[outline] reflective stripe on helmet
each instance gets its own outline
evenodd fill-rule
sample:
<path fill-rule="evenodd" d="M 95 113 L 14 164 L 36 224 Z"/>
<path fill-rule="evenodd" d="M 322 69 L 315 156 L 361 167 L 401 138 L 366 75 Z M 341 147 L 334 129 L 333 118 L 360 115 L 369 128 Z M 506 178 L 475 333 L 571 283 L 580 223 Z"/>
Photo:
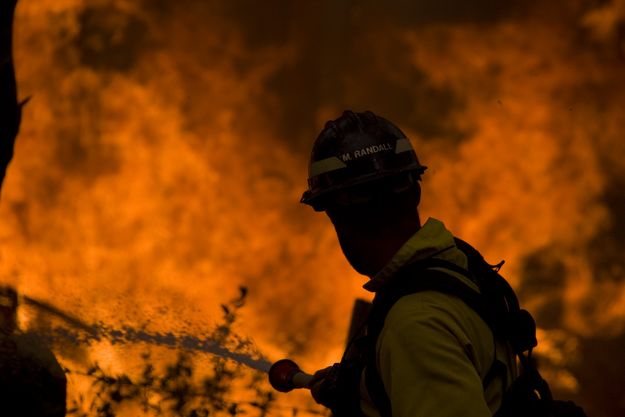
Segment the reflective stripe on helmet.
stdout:
<path fill-rule="evenodd" d="M 309 173 L 309 177 L 313 177 L 321 174 L 340 169 L 347 167 L 348 166 L 337 157 L 332 157 L 316 161 L 310 164 Z"/>
<path fill-rule="evenodd" d="M 410 141 L 406 138 L 402 138 L 397 140 L 395 148 L 395 153 L 398 154 L 404 152 L 413 151 L 412 145 L 411 145 Z"/>
<path fill-rule="evenodd" d="M 309 169 L 309 178 L 347 167 L 347 164 L 336 156 L 335 156 L 316 161 L 311 163 Z M 385 145 L 373 145 L 366 148 L 360 149 L 353 152 L 353 157 L 351 153 L 342 155 L 343 161 L 348 161 L 365 155 L 377 153 L 381 151 L 390 150 L 388 145 L 386 148 Z M 413 151 L 410 141 L 406 138 L 399 138 L 395 144 L 395 154 Z"/>

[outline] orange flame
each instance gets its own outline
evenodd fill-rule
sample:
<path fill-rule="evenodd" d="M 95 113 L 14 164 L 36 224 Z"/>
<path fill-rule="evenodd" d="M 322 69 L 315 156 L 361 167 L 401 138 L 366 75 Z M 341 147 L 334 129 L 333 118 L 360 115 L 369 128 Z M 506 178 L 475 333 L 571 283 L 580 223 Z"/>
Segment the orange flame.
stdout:
<path fill-rule="evenodd" d="M 264 22 L 248 20 L 244 11 L 217 1 L 154 6 L 121 0 L 27 2 L 18 4 L 15 54 L 20 94 L 35 96 L 25 110 L 22 128 L 0 205 L 0 279 L 28 295 L 52 302 L 86 321 L 149 327 L 159 331 L 178 330 L 182 323 L 199 330 L 214 322 L 219 303 L 232 297 L 240 284 L 250 287 L 250 304 L 241 326 L 273 360 L 294 353 L 305 370 L 318 368 L 339 359 L 353 298 L 369 296 L 358 287 L 362 282 L 343 260 L 328 221 L 297 204 L 305 183 L 308 148 L 322 119 L 335 116 L 341 107 L 368 108 L 396 121 L 412 139 L 421 160 L 431 168 L 424 178 L 422 217 L 439 217 L 458 235 L 477 245 L 490 260 L 506 259 L 505 274 L 518 289 L 529 285 L 527 260 L 532 257 L 554 259 L 564 272 L 553 293 L 524 292 L 524 303 L 539 308 L 559 301 L 564 309 L 556 325 L 569 336 L 558 339 L 546 329 L 545 347 L 571 337 L 621 333 L 625 322 L 623 264 L 603 256 L 624 246 L 613 236 L 621 221 L 613 190 L 625 172 L 625 146 L 621 116 L 625 94 L 624 48 L 625 2 L 615 0 L 595 9 L 565 1 L 524 7 L 519 14 L 493 15 L 479 8 L 464 18 L 415 9 L 415 23 L 407 24 L 396 9 L 380 10 L 365 4 L 313 12 L 312 6 L 285 6 Z M 88 355 L 120 371 L 133 365 L 127 354 L 113 347 L 97 346 Z M 577 382 L 566 374 L 560 378 L 567 389 L 577 389 Z M 597 265 L 609 264 L 607 280 L 597 276 Z M 596 242 L 608 242 L 611 249 L 596 254 Z M 323 37 L 323 26 L 337 39 Z M 313 111 L 304 120 L 301 108 Z"/>

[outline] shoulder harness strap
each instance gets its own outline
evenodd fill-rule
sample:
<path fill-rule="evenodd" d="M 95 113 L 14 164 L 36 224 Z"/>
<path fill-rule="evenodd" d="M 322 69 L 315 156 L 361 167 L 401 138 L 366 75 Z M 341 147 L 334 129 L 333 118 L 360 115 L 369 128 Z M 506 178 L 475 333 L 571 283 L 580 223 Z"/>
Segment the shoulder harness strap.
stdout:
<path fill-rule="evenodd" d="M 473 281 L 475 280 L 467 271 L 452 263 L 437 259 L 429 259 L 424 261 L 414 263 L 404 268 L 383 291 L 379 291 L 374 298 L 372 310 L 369 317 L 367 332 L 370 344 L 365 371 L 365 381 L 368 393 L 382 417 L 392 417 L 391 404 L 377 369 L 377 356 L 375 350 L 375 346 L 387 315 L 391 308 L 401 297 L 418 292 L 432 290 L 458 297 L 479 314 L 485 322 L 489 322 L 488 314 L 481 295 L 449 274 L 440 270 L 430 268 L 443 268 L 461 273 Z"/>
<path fill-rule="evenodd" d="M 467 243 L 456 238 L 456 245 L 467 257 L 469 266 L 468 270 L 450 262 L 435 258 L 431 258 L 409 264 L 403 268 L 376 294 L 367 325 L 367 333 L 369 341 L 365 372 L 366 384 L 369 395 L 383 417 L 392 417 L 391 405 L 377 369 L 376 343 L 387 315 L 391 308 L 401 297 L 418 292 L 433 290 L 459 298 L 478 314 L 493 332 L 495 338 L 510 341 L 516 354 L 523 360 L 522 353 L 536 347 L 535 324 L 529 312 L 520 309 L 515 293 L 507 282 L 497 271 L 502 264 L 491 265 L 486 262 L 480 253 Z M 497 365 L 499 361 L 495 359 L 483 382 L 484 388 L 502 371 L 502 367 Z M 481 292 L 477 292 L 444 270 L 456 272 L 476 283 Z"/>

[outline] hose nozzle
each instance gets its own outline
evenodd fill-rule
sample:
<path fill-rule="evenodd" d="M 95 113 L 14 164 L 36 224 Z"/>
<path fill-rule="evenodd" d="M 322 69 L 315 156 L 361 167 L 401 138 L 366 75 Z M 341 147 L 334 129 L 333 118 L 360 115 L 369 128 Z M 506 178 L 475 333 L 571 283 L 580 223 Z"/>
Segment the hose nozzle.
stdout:
<path fill-rule="evenodd" d="M 309 388 L 309 384 L 312 379 L 312 375 L 307 374 L 302 371 L 296 363 L 289 359 L 281 359 L 272 365 L 268 373 L 270 385 L 276 390 L 285 393 L 297 388 Z"/>

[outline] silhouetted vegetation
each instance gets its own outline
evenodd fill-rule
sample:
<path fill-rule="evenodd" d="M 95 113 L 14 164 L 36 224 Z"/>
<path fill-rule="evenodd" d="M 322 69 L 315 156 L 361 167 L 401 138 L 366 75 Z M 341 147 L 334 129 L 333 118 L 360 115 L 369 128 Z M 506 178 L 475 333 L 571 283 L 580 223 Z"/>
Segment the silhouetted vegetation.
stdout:
<path fill-rule="evenodd" d="M 181 352 L 171 364 L 154 364 L 150 353 L 146 352 L 141 357 L 142 365 L 140 374 L 132 376 L 127 374 L 111 375 L 96 362 L 85 371 L 68 371 L 92 379 L 91 386 L 93 392 L 87 400 L 84 392 L 68 403 L 68 416 L 83 417 L 89 416 L 110 417 L 126 414 L 123 409 L 132 409 L 130 416 L 140 411 L 145 416 L 170 416 L 193 417 L 216 416 L 266 416 L 274 399 L 264 373 L 250 369 L 232 360 L 212 355 L 201 355 L 202 366 L 198 366 L 194 353 Z M 207 337 L 234 352 L 258 356 L 250 341 L 235 334 L 233 328 L 239 309 L 244 305 L 245 293 L 243 288 L 240 298 L 222 306 L 223 318 Z"/>

